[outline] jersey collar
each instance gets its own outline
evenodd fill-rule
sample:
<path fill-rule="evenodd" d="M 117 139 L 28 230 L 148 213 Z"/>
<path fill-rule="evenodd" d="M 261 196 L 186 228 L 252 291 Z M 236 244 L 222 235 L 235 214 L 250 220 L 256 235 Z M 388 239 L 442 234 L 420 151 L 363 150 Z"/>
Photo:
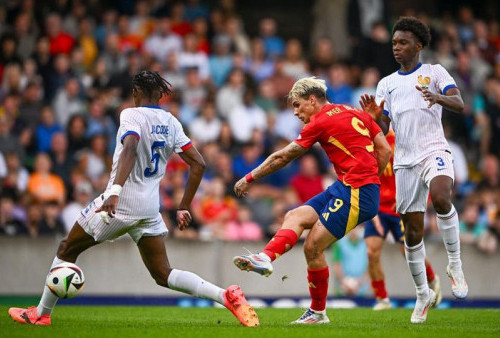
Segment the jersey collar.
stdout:
<path fill-rule="evenodd" d="M 416 67 L 411 70 L 407 72 L 404 72 L 400 70 L 398 70 L 398 74 L 403 75 L 408 75 L 414 72 L 419 69 L 422 65 L 422 64 L 420 61 L 416 66 Z"/>
<path fill-rule="evenodd" d="M 157 109 L 162 109 L 160 106 L 156 105 L 145 105 L 143 106 L 140 107 L 150 108 Z"/>

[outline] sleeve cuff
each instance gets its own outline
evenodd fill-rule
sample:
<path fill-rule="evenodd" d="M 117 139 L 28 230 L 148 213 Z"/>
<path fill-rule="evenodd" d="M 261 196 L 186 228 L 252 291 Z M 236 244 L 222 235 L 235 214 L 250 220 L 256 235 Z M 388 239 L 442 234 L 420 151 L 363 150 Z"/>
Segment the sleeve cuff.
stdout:
<path fill-rule="evenodd" d="M 187 150 L 193 146 L 193 145 L 191 141 L 189 141 L 189 142 L 180 148 L 182 152 L 186 151 Z"/>
<path fill-rule="evenodd" d="M 453 88 L 457 88 L 458 87 L 454 84 L 451 84 L 447 86 L 443 89 L 442 93 L 443 91 L 443 95 L 446 95 L 446 93 L 449 89 Z"/>
<path fill-rule="evenodd" d="M 390 116 L 390 112 L 386 110 L 383 110 L 383 114 L 387 116 Z"/>
<path fill-rule="evenodd" d="M 140 136 L 137 132 L 133 131 L 128 131 L 123 135 L 122 135 L 121 139 L 121 143 L 123 143 L 123 139 L 124 140 L 126 136 L 131 135 L 132 135 L 136 137 L 139 142 L 140 140 Z"/>

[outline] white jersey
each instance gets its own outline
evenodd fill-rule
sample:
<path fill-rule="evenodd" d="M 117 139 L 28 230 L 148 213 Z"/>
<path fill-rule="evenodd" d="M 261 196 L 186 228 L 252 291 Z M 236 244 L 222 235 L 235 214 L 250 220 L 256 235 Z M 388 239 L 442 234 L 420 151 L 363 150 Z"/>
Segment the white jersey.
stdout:
<path fill-rule="evenodd" d="M 394 169 L 415 166 L 432 153 L 439 151 L 451 151 L 445 138 L 441 120 L 442 114 L 442 105 L 436 104 L 428 108 L 429 103 L 424 100 L 421 92 L 417 90 L 414 86 L 427 87 L 430 92 L 445 94 L 448 89 L 456 87 L 455 81 L 441 65 L 419 64 L 415 69 L 406 73 L 398 71 L 382 79 L 377 86 L 376 101 L 378 105 L 385 98 L 384 114 L 389 115 L 396 137 L 395 146 Z"/>
<path fill-rule="evenodd" d="M 154 218 L 158 216 L 160 205 L 159 184 L 165 172 L 167 162 L 173 151 L 180 153 L 192 146 L 190 139 L 186 136 L 180 123 L 172 114 L 163 110 L 158 106 L 146 106 L 148 107 L 127 108 L 120 113 L 120 126 L 117 133 L 116 146 L 114 154 L 111 175 L 106 191 L 110 189 L 115 179 L 119 158 L 123 148 L 122 141 L 126 136 L 131 135 L 139 139 L 136 162 L 122 189 L 117 207 L 117 214 L 129 218 Z"/>

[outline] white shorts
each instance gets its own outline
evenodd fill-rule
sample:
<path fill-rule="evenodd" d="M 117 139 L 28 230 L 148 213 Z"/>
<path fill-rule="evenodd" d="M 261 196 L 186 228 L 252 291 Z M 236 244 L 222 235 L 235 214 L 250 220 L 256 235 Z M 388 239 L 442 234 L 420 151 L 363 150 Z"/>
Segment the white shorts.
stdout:
<path fill-rule="evenodd" d="M 447 176 L 454 180 L 453 158 L 450 152 L 444 151 L 439 151 L 430 155 L 418 164 L 412 167 L 395 169 L 396 187 L 396 211 L 401 214 L 405 214 L 411 212 L 426 212 L 430 183 L 432 179 L 438 176 Z"/>
<path fill-rule="evenodd" d="M 163 236 L 167 235 L 168 231 L 160 213 L 154 218 L 146 218 L 136 219 L 121 217 L 117 213 L 114 218 L 110 218 L 110 223 L 106 224 L 102 219 L 100 215 L 94 212 L 104 203 L 102 195 L 100 195 L 89 204 L 86 208 L 81 211 L 77 222 L 89 235 L 93 237 L 95 241 L 100 242 L 115 239 L 127 233 L 129 234 L 136 244 L 143 236 Z"/>

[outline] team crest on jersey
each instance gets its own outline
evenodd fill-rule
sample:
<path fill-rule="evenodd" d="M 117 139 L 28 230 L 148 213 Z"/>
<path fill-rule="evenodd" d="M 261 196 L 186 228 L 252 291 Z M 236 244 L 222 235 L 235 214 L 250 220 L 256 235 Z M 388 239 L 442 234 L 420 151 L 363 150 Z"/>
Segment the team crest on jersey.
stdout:
<path fill-rule="evenodd" d="M 418 81 L 420 85 L 424 88 L 428 88 L 428 87 L 431 82 L 431 78 L 429 77 L 422 77 L 422 75 L 419 75 L 418 77 Z"/>

